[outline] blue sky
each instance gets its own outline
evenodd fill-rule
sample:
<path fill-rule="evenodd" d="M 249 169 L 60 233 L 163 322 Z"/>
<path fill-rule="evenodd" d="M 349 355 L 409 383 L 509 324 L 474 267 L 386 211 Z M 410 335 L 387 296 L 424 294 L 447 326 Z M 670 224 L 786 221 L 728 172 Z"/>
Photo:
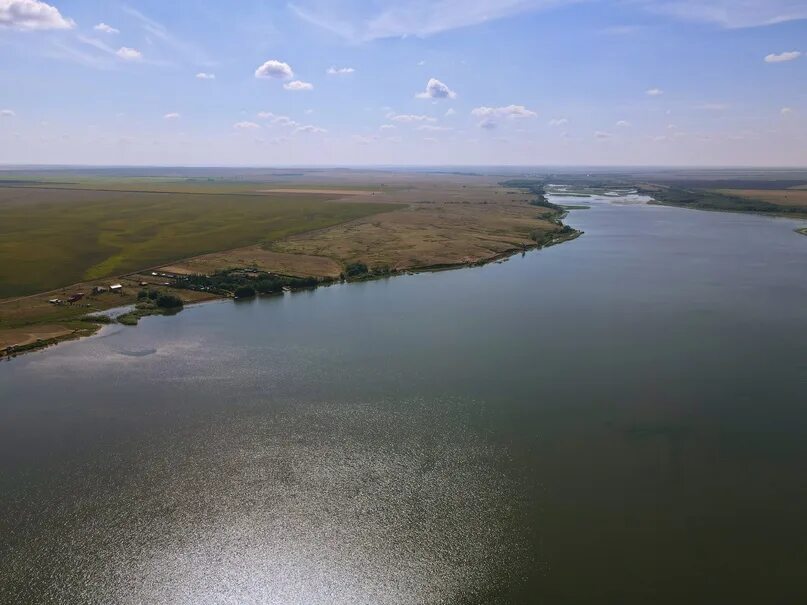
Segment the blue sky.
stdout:
<path fill-rule="evenodd" d="M 807 0 L 323 0 L 214 2 L 204 1 L 0 0 L 0 163 L 227 165 L 351 164 L 680 165 L 807 165 Z"/>

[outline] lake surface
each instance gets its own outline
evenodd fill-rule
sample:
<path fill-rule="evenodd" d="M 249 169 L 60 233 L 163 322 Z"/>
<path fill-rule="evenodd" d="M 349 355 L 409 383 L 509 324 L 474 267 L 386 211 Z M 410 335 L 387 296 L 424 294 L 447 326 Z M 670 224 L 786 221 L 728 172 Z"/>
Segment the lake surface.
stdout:
<path fill-rule="evenodd" d="M 137 328 L 108 327 L 98 336 L 0 363 L 0 603 L 196 604 L 651 603 L 807 603 L 807 282 L 807 238 L 793 232 L 796 221 L 642 205 L 633 199 L 557 199 L 593 207 L 572 212 L 567 222 L 587 232 L 577 240 L 484 267 L 340 286 L 244 303 L 215 303 L 189 308 L 177 316 L 146 318 Z"/>

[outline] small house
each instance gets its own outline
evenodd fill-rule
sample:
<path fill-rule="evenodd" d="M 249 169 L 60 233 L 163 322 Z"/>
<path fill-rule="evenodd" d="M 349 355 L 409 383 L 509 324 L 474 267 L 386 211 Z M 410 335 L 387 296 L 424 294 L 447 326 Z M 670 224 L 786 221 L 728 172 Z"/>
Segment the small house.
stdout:
<path fill-rule="evenodd" d="M 114 285 L 110 285 L 109 290 L 114 293 L 121 293 L 123 288 L 122 284 L 112 284 Z"/>

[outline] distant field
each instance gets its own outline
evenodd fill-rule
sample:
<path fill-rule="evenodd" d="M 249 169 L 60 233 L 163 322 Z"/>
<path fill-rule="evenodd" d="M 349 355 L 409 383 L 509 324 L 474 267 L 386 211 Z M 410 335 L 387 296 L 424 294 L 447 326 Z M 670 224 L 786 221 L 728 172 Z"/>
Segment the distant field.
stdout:
<path fill-rule="evenodd" d="M 784 189 L 778 190 L 760 189 L 722 189 L 717 192 L 724 194 L 737 196 L 749 199 L 758 200 L 783 206 L 802 208 L 807 209 L 807 189 Z"/>
<path fill-rule="evenodd" d="M 93 184 L 106 190 L 63 188 L 36 188 L 31 182 L 21 186 L 0 186 L 0 298 L 36 293 L 82 281 L 120 274 L 192 256 L 259 243 L 267 243 L 290 235 L 330 226 L 391 209 L 391 205 L 363 202 L 359 203 L 333 202 L 334 194 L 299 193 L 295 194 L 266 194 L 222 193 L 223 185 L 207 186 L 205 193 L 154 193 L 110 190 L 124 187 L 120 183 Z"/>

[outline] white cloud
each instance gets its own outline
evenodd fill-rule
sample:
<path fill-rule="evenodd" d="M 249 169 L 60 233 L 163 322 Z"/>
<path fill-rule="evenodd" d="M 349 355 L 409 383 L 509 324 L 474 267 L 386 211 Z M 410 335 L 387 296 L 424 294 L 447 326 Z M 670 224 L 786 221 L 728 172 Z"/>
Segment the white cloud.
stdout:
<path fill-rule="evenodd" d="M 381 130 L 392 130 L 397 128 L 395 125 L 391 124 L 383 124 L 378 128 Z"/>
<path fill-rule="evenodd" d="M 313 90 L 314 86 L 310 83 L 298 80 L 297 80 L 283 84 L 284 89 L 292 91 L 308 91 Z"/>
<path fill-rule="evenodd" d="M 646 91 L 646 95 L 655 97 L 660 96 L 664 94 L 664 91 L 658 88 L 653 88 Z"/>
<path fill-rule="evenodd" d="M 286 116 L 275 116 L 272 120 L 272 124 L 284 127 L 294 127 L 299 126 L 298 122 Z"/>
<path fill-rule="evenodd" d="M 424 124 L 417 127 L 417 130 L 424 131 L 431 131 L 435 132 L 440 131 L 447 131 L 452 129 L 443 126 L 439 126 L 428 124 Z"/>
<path fill-rule="evenodd" d="M 57 8 L 39 0 L 0 0 L 0 27 L 9 28 L 26 31 L 71 29 L 77 24 L 71 19 L 63 17 Z"/>
<path fill-rule="evenodd" d="M 260 119 L 269 120 L 271 124 L 283 127 L 288 127 L 292 128 L 300 126 L 300 124 L 287 116 L 274 114 L 275 113 L 263 111 L 258 113 L 257 115 Z"/>
<path fill-rule="evenodd" d="M 607 132 L 601 131 L 596 131 L 595 134 L 595 138 L 602 140 L 610 139 L 612 136 L 612 134 Z"/>
<path fill-rule="evenodd" d="M 171 113 L 167 113 L 162 117 L 167 120 L 173 120 L 177 119 L 181 117 L 179 113 L 175 112 L 169 112 Z"/>
<path fill-rule="evenodd" d="M 780 110 L 780 114 L 783 116 L 787 116 L 793 113 L 793 112 L 792 108 L 788 107 L 784 107 Z"/>
<path fill-rule="evenodd" d="M 239 130 L 246 130 L 259 129 L 260 125 L 254 122 L 248 121 L 242 121 L 234 124 L 232 128 Z"/>
<path fill-rule="evenodd" d="M 2 109 L 4 110 L 0 110 L 0 117 L 12 117 L 16 116 L 16 114 L 13 110 L 9 109 Z"/>
<path fill-rule="evenodd" d="M 436 119 L 432 117 L 424 115 L 406 114 L 388 114 L 387 117 L 393 121 L 404 123 L 432 122 L 436 122 Z"/>
<path fill-rule="evenodd" d="M 135 49 L 127 47 L 121 47 L 115 54 L 120 58 L 124 60 L 133 61 L 142 59 L 142 53 Z"/>
<path fill-rule="evenodd" d="M 570 121 L 566 118 L 554 118 L 556 119 L 551 119 L 547 124 L 551 127 L 557 127 L 566 125 Z"/>
<path fill-rule="evenodd" d="M 769 54 L 763 59 L 767 63 L 775 63 L 788 62 L 797 59 L 802 56 L 802 52 L 798 51 L 789 51 L 778 54 Z"/>
<path fill-rule="evenodd" d="M 351 67 L 347 67 L 337 68 L 332 66 L 325 72 L 329 75 L 348 75 L 354 73 L 355 69 Z"/>
<path fill-rule="evenodd" d="M 296 133 L 308 133 L 313 134 L 326 133 L 328 130 L 312 125 L 303 125 L 298 127 L 293 131 Z"/>
<path fill-rule="evenodd" d="M 196 79 L 205 80 L 214 80 L 216 76 L 212 73 L 200 72 L 195 75 Z"/>
<path fill-rule="evenodd" d="M 93 27 L 94 30 L 109 34 L 117 34 L 121 31 L 105 23 L 101 22 Z"/>
<path fill-rule="evenodd" d="M 446 84 L 434 78 L 430 78 L 427 83 L 425 91 L 415 94 L 416 98 L 425 99 L 452 99 L 456 98 L 456 93 L 449 88 Z"/>
<path fill-rule="evenodd" d="M 631 123 L 625 120 L 618 120 L 620 121 L 616 122 L 616 127 L 625 128 L 630 127 Z"/>
<path fill-rule="evenodd" d="M 517 119 L 532 118 L 538 116 L 535 112 L 528 109 L 522 105 L 507 105 L 509 106 L 495 107 L 480 106 L 471 111 L 471 115 L 481 119 L 479 126 L 485 129 L 492 129 L 497 127 L 500 120 L 507 119 Z"/>
<path fill-rule="evenodd" d="M 522 105 L 511 105 L 500 107 L 489 107 L 483 106 L 472 109 L 471 114 L 477 117 L 491 117 L 524 118 L 531 118 L 537 116 L 535 112 L 528 109 Z"/>
<path fill-rule="evenodd" d="M 453 108 L 449 108 L 445 113 L 445 117 L 450 117 L 456 114 L 456 112 Z"/>
<path fill-rule="evenodd" d="M 269 78 L 280 79 L 291 79 L 293 76 L 293 71 L 289 64 L 284 62 L 272 59 L 274 60 L 268 60 L 256 69 L 255 73 L 255 77 L 265 79 Z"/>

